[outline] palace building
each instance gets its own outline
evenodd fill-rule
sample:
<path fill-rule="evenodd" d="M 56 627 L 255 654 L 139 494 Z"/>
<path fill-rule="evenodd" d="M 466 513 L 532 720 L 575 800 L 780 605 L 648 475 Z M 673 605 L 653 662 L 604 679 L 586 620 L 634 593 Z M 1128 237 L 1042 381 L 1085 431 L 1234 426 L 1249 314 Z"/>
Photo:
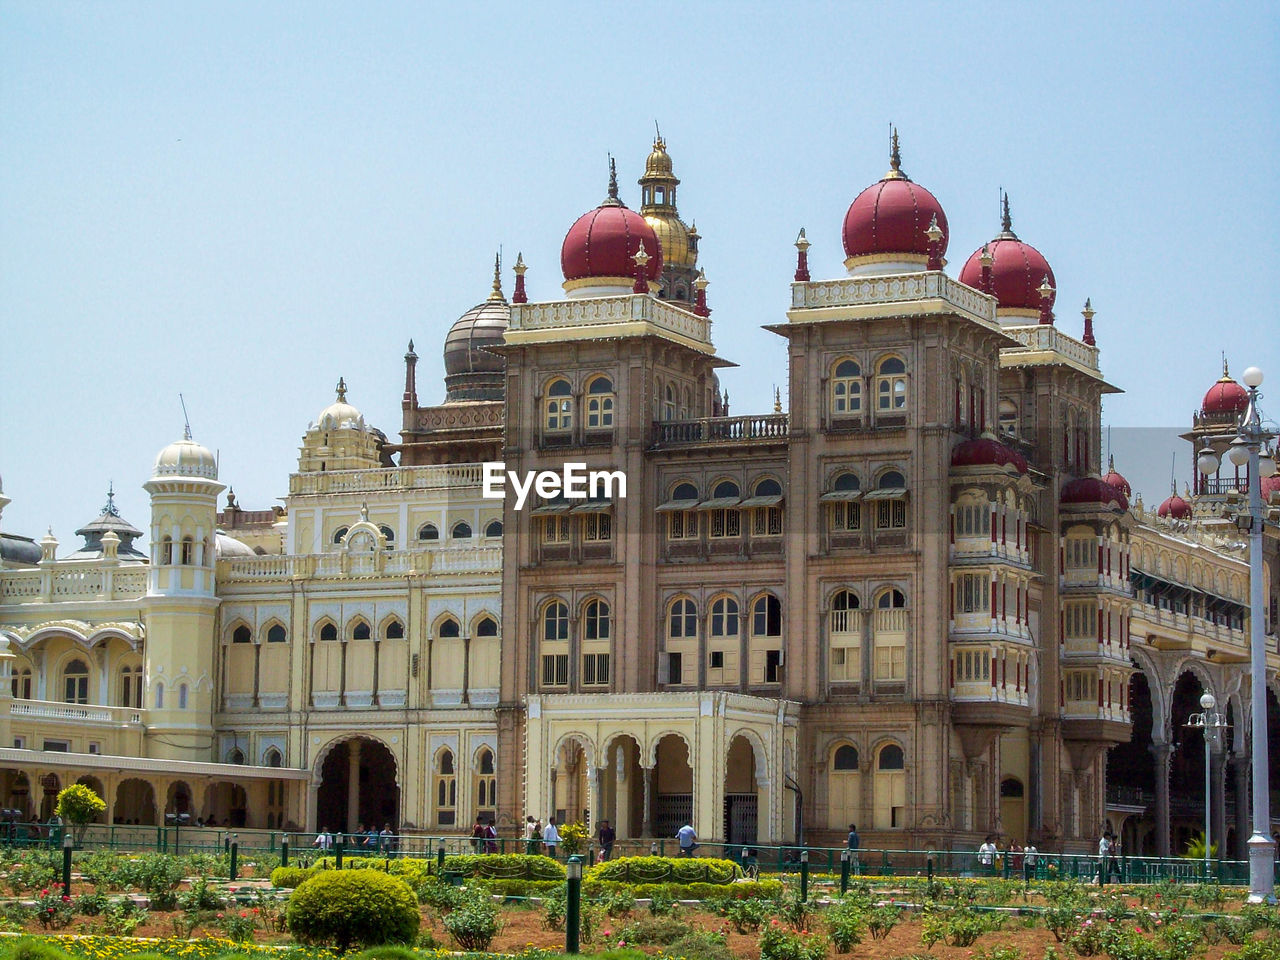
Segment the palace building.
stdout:
<path fill-rule="evenodd" d="M 1203 691 L 1215 693 L 1232 726 L 1210 756 L 1220 833 L 1239 851 L 1248 832 L 1248 560 L 1234 523 L 1246 477 L 1229 466 L 1149 510 L 1101 454 L 1101 400 L 1119 389 L 1103 376 L 1089 303 L 1078 337 L 1057 317 L 1054 271 L 1040 251 L 1014 233 L 1007 197 L 1000 231 L 948 275 L 949 222 L 939 200 L 903 172 L 895 135 L 889 172 L 853 198 L 841 225 L 845 273 L 815 280 L 802 230 L 789 309 L 769 326 L 788 359 L 788 389 L 769 412 L 733 414 L 716 371 L 732 365 L 733 343 L 715 343 L 698 233 L 678 212 L 672 160 L 659 136 L 643 168 L 638 213 L 624 204 L 613 170 L 605 200 L 572 223 L 562 245 L 563 294 L 532 301 L 519 257 L 509 300 L 496 263 L 491 292 L 444 333 L 445 402 L 420 402 L 414 345 L 408 344 L 399 442 L 367 423 L 340 380 L 335 401 L 306 429 L 283 508 L 241 510 L 209 451 L 188 436 L 162 449 L 146 482 L 152 512 L 146 538 L 108 502 L 72 554 L 0 529 L 0 804 L 46 818 L 59 787 L 80 780 L 105 796 L 109 823 L 157 824 L 169 813 L 261 830 L 353 829 L 360 824 L 430 835 L 462 832 L 479 815 L 511 835 L 528 815 L 614 823 L 621 838 L 668 837 L 688 819 L 702 838 L 733 843 L 838 842 L 853 821 L 870 848 L 970 847 L 992 832 L 1045 849 L 1083 850 L 1109 822 L 1130 852 L 1178 853 L 1203 814 L 1203 743 L 1183 727 Z M 519 478 L 573 464 L 625 476 L 626 485 L 577 497 L 533 492 L 524 506 L 484 496 L 483 463 L 497 461 Z M 1266 581 L 1271 743 L 1280 756 L 1276 629 L 1280 576 L 1280 478 L 1267 478 Z M 1249 396 L 1224 370 L 1191 422 L 1192 450 L 1232 427 Z"/>

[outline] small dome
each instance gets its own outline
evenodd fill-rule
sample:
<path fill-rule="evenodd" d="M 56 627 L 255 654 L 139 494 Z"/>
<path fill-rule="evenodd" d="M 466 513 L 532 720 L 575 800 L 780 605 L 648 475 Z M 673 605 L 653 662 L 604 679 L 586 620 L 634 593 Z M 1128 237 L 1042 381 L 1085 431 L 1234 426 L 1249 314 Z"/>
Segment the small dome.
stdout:
<path fill-rule="evenodd" d="M 1247 408 L 1249 397 L 1248 391 L 1230 376 L 1224 360 L 1223 375 L 1209 390 L 1205 395 L 1202 404 L 1201 415 L 1220 417 L 1237 416 Z"/>
<path fill-rule="evenodd" d="M 1157 509 L 1157 516 L 1163 518 L 1180 519 L 1189 519 L 1192 515 L 1192 507 L 1184 498 L 1174 493 L 1160 504 Z"/>
<path fill-rule="evenodd" d="M 156 459 L 153 471 L 154 477 L 179 476 L 199 477 L 211 480 L 217 480 L 217 462 L 213 453 L 205 447 L 191 439 L 189 429 L 183 439 L 173 442 L 161 450 Z"/>
<path fill-rule="evenodd" d="M 651 283 L 660 278 L 662 267 L 662 247 L 653 229 L 642 215 L 628 209 L 618 198 L 616 177 L 611 164 L 611 177 L 608 197 L 601 205 L 578 218 L 568 231 L 562 245 L 562 271 L 566 282 L 598 278 L 633 278 L 636 271 L 635 257 L 643 243 L 648 256 L 645 273 Z"/>
<path fill-rule="evenodd" d="M 1060 495 L 1060 503 L 1064 505 L 1096 505 L 1104 507 L 1113 506 L 1121 510 L 1128 510 L 1128 497 L 1120 490 L 1095 475 L 1077 478 L 1063 486 Z"/>
<path fill-rule="evenodd" d="M 499 267 L 495 261 L 493 290 L 488 299 L 467 310 L 452 326 L 445 339 L 443 356 L 446 375 L 447 402 L 474 400 L 502 400 L 504 393 L 505 358 L 486 349 L 503 344 L 510 317 L 510 307 L 501 290 Z"/>
<path fill-rule="evenodd" d="M 672 161 L 665 148 L 665 142 L 659 135 L 654 141 L 652 150 L 646 161 L 644 176 L 641 182 L 645 179 L 652 179 L 673 180 L 677 185 L 680 181 L 674 178 Z"/>
<path fill-rule="evenodd" d="M 954 450 L 951 457 L 951 466 L 956 467 L 983 466 L 1007 467 L 1011 466 L 1020 473 L 1025 473 L 1028 468 L 1027 462 L 1021 454 L 992 437 L 986 436 L 961 442 Z"/>
<path fill-rule="evenodd" d="M 891 156 L 891 168 L 884 178 L 863 190 L 853 201 L 845 215 L 842 234 L 845 253 L 849 259 L 888 254 L 902 254 L 914 257 L 927 257 L 930 245 L 926 234 L 934 218 L 943 233 L 941 254 L 945 254 L 949 238 L 947 218 L 939 202 L 930 191 L 910 180 L 901 170 L 895 131 Z"/>
<path fill-rule="evenodd" d="M 340 378 L 337 387 L 337 400 L 321 411 L 316 422 L 316 427 L 321 430 L 351 429 L 366 430 L 363 416 L 359 410 L 346 402 L 346 393 L 347 389 L 344 378 Z"/>
<path fill-rule="evenodd" d="M 1108 473 L 1102 477 L 1104 482 L 1112 486 L 1121 492 L 1127 498 L 1131 496 L 1132 491 L 1129 483 L 1126 478 L 1115 470 L 1113 457 L 1109 458 Z"/>
<path fill-rule="evenodd" d="M 254 557 L 258 555 L 245 543 L 228 535 L 219 529 L 215 533 L 215 557 L 226 559 L 244 557 Z"/>
<path fill-rule="evenodd" d="M 1049 296 L 1050 309 L 1056 297 L 1056 282 L 1052 269 L 1047 260 L 1035 247 L 1020 240 L 1013 232 L 1007 194 L 1003 200 L 1002 231 L 996 238 L 973 253 L 962 267 L 959 277 L 960 282 L 982 290 L 982 256 L 985 249 L 992 259 L 992 294 L 996 297 L 998 308 L 1004 310 L 1023 310 L 1038 313 L 1041 307 L 1040 289 L 1047 277 L 1049 285 L 1055 289 Z"/>
<path fill-rule="evenodd" d="M 695 267 L 697 262 L 697 252 L 695 246 L 690 241 L 690 230 L 675 214 L 661 215 L 655 213 L 646 215 L 644 219 L 652 230 L 659 244 L 663 263 L 670 266 L 683 267 Z"/>

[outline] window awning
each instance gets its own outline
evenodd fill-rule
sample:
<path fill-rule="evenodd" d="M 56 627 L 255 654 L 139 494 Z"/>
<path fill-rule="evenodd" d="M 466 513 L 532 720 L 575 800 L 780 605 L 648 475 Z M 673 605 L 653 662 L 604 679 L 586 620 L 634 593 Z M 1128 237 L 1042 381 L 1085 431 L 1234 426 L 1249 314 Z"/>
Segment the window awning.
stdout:
<path fill-rule="evenodd" d="M 783 502 L 783 495 L 774 495 L 754 496 L 742 500 L 739 506 L 744 509 L 777 506 Z"/>
<path fill-rule="evenodd" d="M 739 506 L 743 499 L 739 497 L 719 497 L 700 502 L 696 509 L 704 511 L 733 508 Z"/>
<path fill-rule="evenodd" d="M 825 493 L 820 497 L 820 501 L 825 502 L 848 502 L 857 500 L 863 497 L 863 490 L 836 490 Z"/>
<path fill-rule="evenodd" d="M 882 488 L 869 491 L 863 497 L 868 500 L 879 500 L 900 499 L 905 497 L 907 493 L 906 488 Z"/>
<path fill-rule="evenodd" d="M 531 511 L 531 515 L 538 516 L 551 515 L 565 513 L 570 510 L 572 505 L 566 501 L 557 501 L 550 503 L 538 506 Z"/>
<path fill-rule="evenodd" d="M 615 504 L 611 501 L 601 501 L 589 500 L 585 502 L 574 506 L 568 511 L 572 514 L 612 514 Z"/>
<path fill-rule="evenodd" d="M 670 501 L 662 504 L 656 508 L 656 512 L 661 513 L 690 511 L 698 507 L 699 501 L 695 499 L 683 499 Z"/>

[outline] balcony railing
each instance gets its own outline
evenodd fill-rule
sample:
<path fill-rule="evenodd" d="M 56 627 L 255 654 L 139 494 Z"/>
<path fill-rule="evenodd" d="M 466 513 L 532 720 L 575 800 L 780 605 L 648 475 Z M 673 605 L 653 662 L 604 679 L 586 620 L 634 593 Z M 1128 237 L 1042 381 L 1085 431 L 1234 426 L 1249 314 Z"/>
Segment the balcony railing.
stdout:
<path fill-rule="evenodd" d="M 142 723 L 144 711 L 138 708 L 98 705 L 83 705 L 37 700 L 16 699 L 11 702 L 10 714 L 16 718 L 30 718 L 74 723 L 119 726 Z"/>
<path fill-rule="evenodd" d="M 44 569 L 7 571 L 0 573 L 0 602 L 16 603 L 103 600 L 134 600 L 146 593 L 148 566 L 133 563 L 121 564 L 115 561 L 92 560 L 88 561 L 63 561 Z"/>
<path fill-rule="evenodd" d="M 1099 642 L 1096 636 L 1080 637 L 1074 637 L 1068 636 L 1063 639 L 1063 654 L 1068 657 L 1074 657 L 1107 658 L 1128 665 L 1131 659 L 1128 649 L 1115 640 Z"/>
<path fill-rule="evenodd" d="M 828 612 L 828 632 L 830 636 L 861 636 L 863 631 L 864 611 L 857 609 L 850 610 L 833 610 Z"/>
<path fill-rule="evenodd" d="M 223 580 L 242 581 L 262 581 L 292 579 L 332 579 L 386 575 L 485 572 L 500 571 L 502 563 L 502 546 L 496 543 L 490 545 L 466 547 L 448 547 L 410 551 L 393 551 L 382 554 L 368 553 L 346 555 L 335 553 L 316 555 L 243 557 L 220 562 L 220 575 Z"/>
<path fill-rule="evenodd" d="M 478 463 L 474 464 L 395 467 L 367 470 L 332 471 L 318 473 L 295 474 L 290 477 L 290 495 L 299 495 L 437 489 L 449 489 L 463 487 L 480 487 L 482 480 L 482 466 Z"/>
<path fill-rule="evenodd" d="M 671 446 L 713 443 L 735 443 L 755 441 L 775 441 L 785 439 L 789 431 L 789 417 L 787 413 L 750 416 L 707 418 L 656 422 L 654 426 L 656 446 Z"/>
<path fill-rule="evenodd" d="M 1128 709 L 1123 709 L 1117 704 L 1099 706 L 1095 700 L 1075 700 L 1067 699 L 1062 710 L 1062 718 L 1069 720 L 1105 720 L 1126 723 L 1131 723 L 1130 713 Z"/>
<path fill-rule="evenodd" d="M 988 536 L 958 538 L 951 548 L 951 560 L 972 559 L 993 559 L 1005 560 L 1022 565 L 1030 565 L 1030 552 L 1025 547 L 1020 549 L 1012 541 L 1000 542 L 992 542 Z"/>

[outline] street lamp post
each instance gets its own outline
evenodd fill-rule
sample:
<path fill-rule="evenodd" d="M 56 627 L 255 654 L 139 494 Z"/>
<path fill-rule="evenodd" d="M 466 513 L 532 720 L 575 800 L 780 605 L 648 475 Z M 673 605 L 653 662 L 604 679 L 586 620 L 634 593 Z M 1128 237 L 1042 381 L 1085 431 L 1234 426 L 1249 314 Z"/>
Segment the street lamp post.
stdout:
<path fill-rule="evenodd" d="M 1236 435 L 1229 439 L 1228 458 L 1237 467 L 1248 464 L 1248 513 L 1236 516 L 1237 527 L 1249 534 L 1250 592 L 1251 743 L 1253 787 L 1252 796 L 1252 835 L 1248 841 L 1250 873 L 1249 902 L 1274 901 L 1274 845 L 1270 836 L 1269 777 L 1266 701 L 1266 651 L 1262 556 L 1263 514 L 1261 492 L 1261 478 L 1274 474 L 1276 469 L 1275 453 L 1266 446 L 1275 436 L 1264 430 L 1258 403 L 1263 374 L 1257 367 L 1249 367 L 1241 376 L 1249 391 L 1248 406 L 1238 422 Z M 1198 469 L 1206 476 L 1217 472 L 1220 460 L 1216 451 L 1207 445 L 1197 458 Z"/>
<path fill-rule="evenodd" d="M 1204 741 L 1205 785 L 1204 844 L 1204 882 L 1209 882 L 1212 839 L 1211 832 L 1211 746 L 1217 743 L 1217 739 L 1228 724 L 1216 708 L 1216 699 L 1211 693 L 1205 692 L 1199 700 L 1203 713 L 1190 715 L 1186 727 L 1203 730 Z"/>

